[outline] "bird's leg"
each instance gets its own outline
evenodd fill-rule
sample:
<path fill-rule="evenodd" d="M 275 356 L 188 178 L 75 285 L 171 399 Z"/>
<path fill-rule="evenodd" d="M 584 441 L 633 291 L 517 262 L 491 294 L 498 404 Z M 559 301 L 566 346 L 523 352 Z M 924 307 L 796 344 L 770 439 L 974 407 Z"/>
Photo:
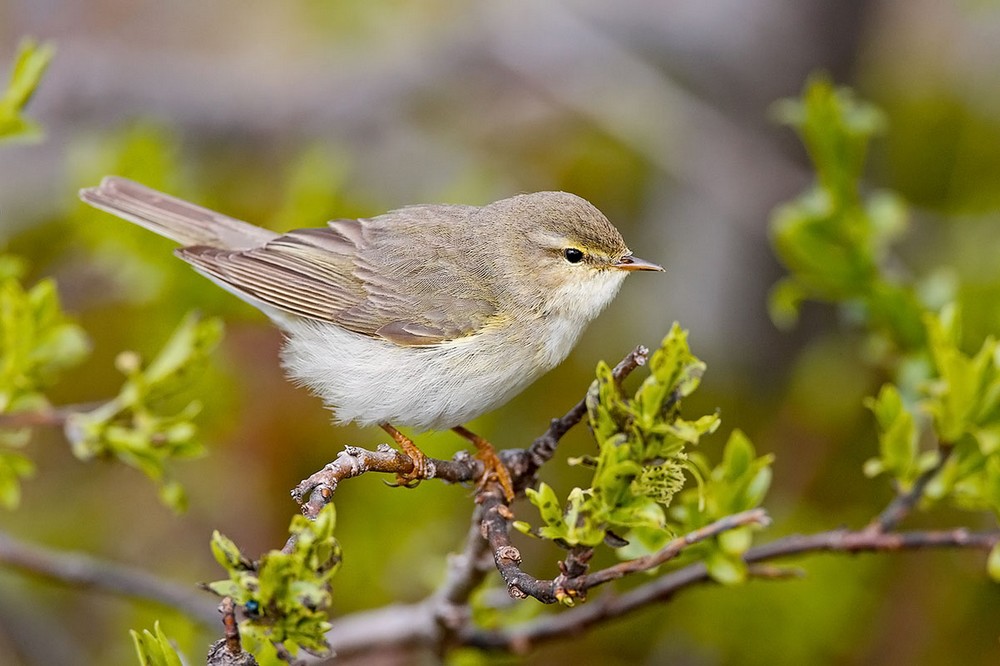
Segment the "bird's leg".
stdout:
<path fill-rule="evenodd" d="M 492 474 L 501 486 L 508 502 L 512 501 L 515 495 L 512 480 L 509 472 L 498 456 L 494 448 L 489 441 L 462 426 L 458 426 L 451 428 L 455 433 L 474 444 L 477 449 L 477 456 L 485 465 L 484 475 L 480 483 L 485 484 Z"/>
<path fill-rule="evenodd" d="M 389 434 L 410 458 L 413 464 L 413 469 L 405 474 L 401 473 L 397 474 L 397 484 L 406 487 L 414 487 L 422 480 L 426 478 L 427 466 L 427 457 L 411 440 L 390 424 L 384 423 L 379 426 Z"/>

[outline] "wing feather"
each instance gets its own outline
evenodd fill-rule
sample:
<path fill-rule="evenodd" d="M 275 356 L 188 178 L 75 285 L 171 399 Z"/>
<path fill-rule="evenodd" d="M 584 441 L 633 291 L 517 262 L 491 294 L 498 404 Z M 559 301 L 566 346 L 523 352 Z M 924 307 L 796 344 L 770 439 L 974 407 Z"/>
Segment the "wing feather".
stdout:
<path fill-rule="evenodd" d="M 476 209 L 464 206 L 420 206 L 403 209 L 372 219 L 331 221 L 325 228 L 295 230 L 252 249 L 234 250 L 203 246 L 178 249 L 178 256 L 212 278 L 263 303 L 296 316 L 329 322 L 361 334 L 385 339 L 401 345 L 430 345 L 476 333 L 495 316 L 497 299 L 482 279 L 479 269 L 461 256 L 462 244 L 448 234 L 454 232 L 454 218 Z M 420 252 L 413 252 L 412 237 L 426 241 Z M 415 233 L 405 233 L 415 225 L 425 225 Z"/>

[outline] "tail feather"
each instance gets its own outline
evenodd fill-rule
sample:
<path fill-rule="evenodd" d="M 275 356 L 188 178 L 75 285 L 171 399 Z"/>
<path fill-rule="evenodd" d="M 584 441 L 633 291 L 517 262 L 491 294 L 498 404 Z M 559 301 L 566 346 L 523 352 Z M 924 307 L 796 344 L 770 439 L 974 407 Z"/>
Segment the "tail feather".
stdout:
<path fill-rule="evenodd" d="M 234 250 L 245 250 L 260 246 L 277 237 L 276 233 L 162 193 L 130 180 L 115 175 L 103 178 L 99 186 L 83 189 L 79 193 L 81 199 L 90 205 L 113 214 L 186 246 L 209 246 Z"/>

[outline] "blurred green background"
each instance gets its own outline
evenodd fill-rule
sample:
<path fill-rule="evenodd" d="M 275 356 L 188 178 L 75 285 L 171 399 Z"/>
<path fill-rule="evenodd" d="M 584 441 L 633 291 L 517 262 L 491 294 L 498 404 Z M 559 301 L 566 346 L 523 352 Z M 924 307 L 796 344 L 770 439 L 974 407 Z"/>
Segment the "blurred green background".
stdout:
<path fill-rule="evenodd" d="M 295 506 L 286 492 L 349 443 L 371 447 L 384 439 L 379 431 L 332 427 L 319 401 L 285 382 L 277 362 L 280 335 L 257 313 L 201 278 L 170 254 L 171 243 L 77 203 L 76 190 L 114 172 L 280 231 L 420 202 L 484 203 L 522 191 L 565 189 L 590 199 L 617 225 L 636 254 L 666 266 L 666 275 L 634 277 L 566 362 L 507 406 L 472 425 L 500 447 L 523 446 L 583 395 L 598 358 L 615 362 L 637 343 L 655 345 L 675 319 L 691 331 L 691 348 L 710 366 L 691 413 L 721 408 L 724 427 L 747 430 L 760 452 L 776 454 L 771 535 L 864 524 L 892 495 L 884 480 L 866 480 L 860 465 L 876 451 L 872 418 L 860 403 L 882 381 L 865 363 L 859 342 L 827 307 L 808 307 L 794 332 L 778 332 L 767 318 L 766 293 L 782 273 L 767 244 L 768 211 L 806 186 L 811 176 L 793 132 L 772 122 L 767 109 L 775 99 L 797 94 L 809 72 L 822 68 L 886 110 L 890 128 L 873 152 L 870 186 L 895 189 L 914 205 L 913 229 L 901 257 L 914 272 L 949 266 L 962 283 L 969 336 L 1000 330 L 1000 7 L 996 2 L 913 0 L 694 0 L 337 2 L 0 0 L 0 63 L 8 64 L 25 34 L 55 42 L 58 53 L 28 111 L 48 133 L 43 143 L 4 145 L 0 151 L 0 243 L 30 261 L 29 280 L 55 275 L 65 304 L 92 336 L 93 354 L 49 394 L 58 405 L 110 397 L 121 383 L 112 361 L 123 348 L 152 354 L 189 309 L 226 316 L 227 338 L 200 390 L 207 457 L 176 468 L 190 495 L 190 510 L 178 518 L 160 504 L 148 480 L 122 465 L 76 462 L 57 433 L 40 430 L 27 450 L 40 469 L 25 485 L 21 509 L 0 514 L 3 529 L 45 545 L 82 551 L 147 569 L 186 585 L 219 578 L 207 541 L 218 528 L 251 554 L 280 546 Z M 525 663 L 830 664 L 994 664 L 1000 662 L 1000 590 L 984 578 L 982 553 L 926 552 L 900 555 L 808 558 L 806 579 L 697 590 L 571 641 L 546 645 Z M 338 489 L 338 535 L 346 553 L 335 591 L 337 614 L 423 597 L 441 578 L 447 553 L 460 545 L 471 506 L 469 489 L 428 483 L 408 492 L 368 476 Z M 156 617 L 197 664 L 211 635 L 163 608 L 41 583 L 0 570 L 0 664 L 133 663 L 127 629 L 149 627 Z M 550 578 L 558 553 L 542 544 L 520 541 L 529 572 Z M 464 443 L 442 433 L 419 440 L 430 454 L 447 458 Z M 584 477 L 557 464 L 544 476 L 561 494 Z M 582 429 L 566 438 L 558 460 L 590 450 Z M 434 663 L 430 654 L 380 656 L 380 663 Z M 968 514 L 936 514 L 932 524 L 961 524 Z M 725 437 L 719 434 L 703 445 L 714 458 Z M 510 610 L 521 616 L 539 611 L 529 600 Z"/>

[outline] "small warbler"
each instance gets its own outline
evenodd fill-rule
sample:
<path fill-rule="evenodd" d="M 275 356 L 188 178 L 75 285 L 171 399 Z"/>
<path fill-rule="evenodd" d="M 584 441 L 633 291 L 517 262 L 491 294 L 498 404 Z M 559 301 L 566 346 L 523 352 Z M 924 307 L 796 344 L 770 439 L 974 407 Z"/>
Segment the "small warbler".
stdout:
<path fill-rule="evenodd" d="M 420 430 L 449 428 L 475 444 L 486 469 L 484 479 L 497 478 L 509 500 L 514 495 L 510 477 L 488 442 L 461 424 L 502 405 L 567 356 L 585 328 L 614 298 L 628 272 L 663 270 L 659 265 L 634 257 L 617 230 L 596 207 L 580 197 L 563 192 L 540 192 L 509 197 L 481 207 L 462 205 L 413 205 L 367 219 L 335 219 L 323 226 L 279 234 L 156 191 L 129 180 L 113 176 L 79 193 L 83 201 L 182 244 L 175 254 L 214 282 L 264 312 L 287 335 L 281 357 L 288 376 L 317 393 L 334 412 L 337 421 L 382 426 L 413 460 L 413 470 L 399 479 L 406 485 L 434 475 L 427 457 L 392 424 Z"/>

